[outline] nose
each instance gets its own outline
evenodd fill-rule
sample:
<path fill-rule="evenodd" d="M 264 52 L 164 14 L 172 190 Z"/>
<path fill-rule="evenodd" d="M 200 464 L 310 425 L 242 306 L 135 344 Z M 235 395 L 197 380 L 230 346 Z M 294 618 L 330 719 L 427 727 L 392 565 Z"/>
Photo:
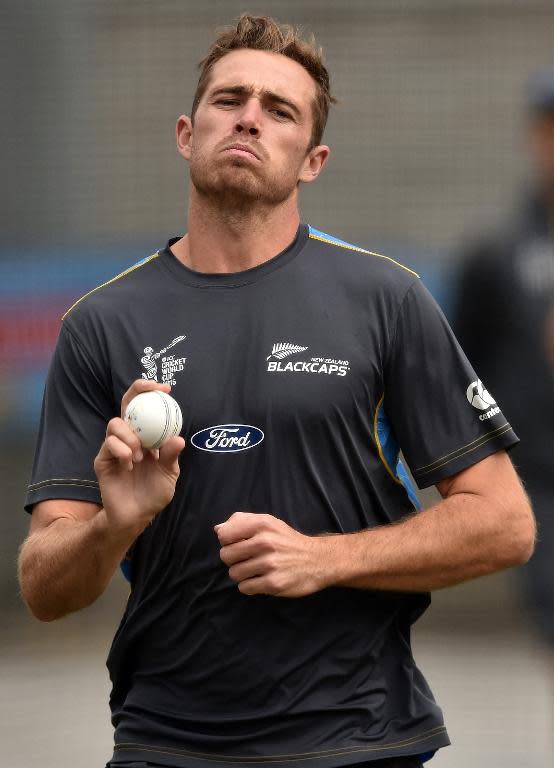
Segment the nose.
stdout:
<path fill-rule="evenodd" d="M 238 117 L 233 130 L 238 134 L 246 133 L 253 137 L 260 137 L 261 129 L 262 108 L 257 98 L 250 98 L 245 103 Z"/>

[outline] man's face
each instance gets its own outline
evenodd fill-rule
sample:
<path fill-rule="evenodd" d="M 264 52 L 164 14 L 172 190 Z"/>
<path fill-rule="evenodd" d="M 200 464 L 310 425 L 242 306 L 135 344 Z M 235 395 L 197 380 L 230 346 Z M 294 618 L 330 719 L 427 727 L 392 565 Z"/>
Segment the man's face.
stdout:
<path fill-rule="evenodd" d="M 187 125 L 186 118 L 180 118 L 177 127 L 179 150 L 189 162 L 192 183 L 200 193 L 226 202 L 229 207 L 258 202 L 270 205 L 277 205 L 295 194 L 299 181 L 310 181 L 317 176 L 327 156 L 320 161 L 317 148 L 308 152 L 312 128 L 312 106 L 316 89 L 314 81 L 304 68 L 296 62 L 280 54 L 246 49 L 241 49 L 227 54 L 214 65 L 207 87 L 200 101 L 192 124 Z"/>

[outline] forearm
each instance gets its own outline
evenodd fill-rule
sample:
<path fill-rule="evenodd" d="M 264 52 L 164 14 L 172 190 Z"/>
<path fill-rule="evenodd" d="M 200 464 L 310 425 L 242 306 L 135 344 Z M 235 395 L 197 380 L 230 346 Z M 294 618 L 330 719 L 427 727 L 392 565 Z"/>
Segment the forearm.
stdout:
<path fill-rule="evenodd" d="M 128 531 L 115 531 L 109 527 L 104 509 L 100 509 L 92 519 L 84 521 L 60 518 L 28 537 L 22 546 L 19 558 L 19 578 L 23 597 L 34 615 L 44 621 L 50 621 L 87 606 L 93 602 L 103 593 L 115 571 L 135 537 L 135 533 Z"/>
<path fill-rule="evenodd" d="M 528 517 L 524 509 L 517 515 L 499 505 L 493 511 L 489 502 L 474 494 L 461 493 L 443 500 L 433 507 L 413 515 L 397 524 L 383 526 L 351 534 L 325 537 L 320 540 L 320 561 L 324 570 L 322 577 L 326 586 L 335 585 L 369 589 L 424 592 L 454 585 L 464 581 L 524 562 L 529 555 Z"/>

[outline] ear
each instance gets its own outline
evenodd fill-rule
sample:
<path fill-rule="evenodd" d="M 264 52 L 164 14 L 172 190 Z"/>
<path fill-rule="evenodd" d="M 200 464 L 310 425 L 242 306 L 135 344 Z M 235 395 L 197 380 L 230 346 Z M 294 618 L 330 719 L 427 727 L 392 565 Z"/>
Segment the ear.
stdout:
<path fill-rule="evenodd" d="M 326 164 L 330 154 L 330 148 L 325 145 L 319 145 L 310 150 L 301 169 L 299 177 L 299 181 L 306 183 L 310 183 L 316 179 Z"/>
<path fill-rule="evenodd" d="M 193 128 L 192 119 L 182 114 L 178 119 L 176 126 L 176 141 L 178 151 L 187 161 L 190 160 L 192 147 Z"/>

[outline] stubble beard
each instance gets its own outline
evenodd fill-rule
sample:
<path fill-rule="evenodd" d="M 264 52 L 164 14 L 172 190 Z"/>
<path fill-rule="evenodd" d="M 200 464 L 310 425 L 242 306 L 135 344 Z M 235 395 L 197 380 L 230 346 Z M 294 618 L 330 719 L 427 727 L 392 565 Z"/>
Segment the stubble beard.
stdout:
<path fill-rule="evenodd" d="M 288 168 L 279 176 L 267 173 L 263 167 L 254 166 L 252 162 L 235 157 L 226 157 L 210 159 L 200 151 L 191 156 L 190 167 L 190 178 L 199 196 L 220 210 L 222 214 L 234 215 L 249 212 L 270 210 L 285 202 L 293 194 L 297 187 L 297 176 Z"/>

